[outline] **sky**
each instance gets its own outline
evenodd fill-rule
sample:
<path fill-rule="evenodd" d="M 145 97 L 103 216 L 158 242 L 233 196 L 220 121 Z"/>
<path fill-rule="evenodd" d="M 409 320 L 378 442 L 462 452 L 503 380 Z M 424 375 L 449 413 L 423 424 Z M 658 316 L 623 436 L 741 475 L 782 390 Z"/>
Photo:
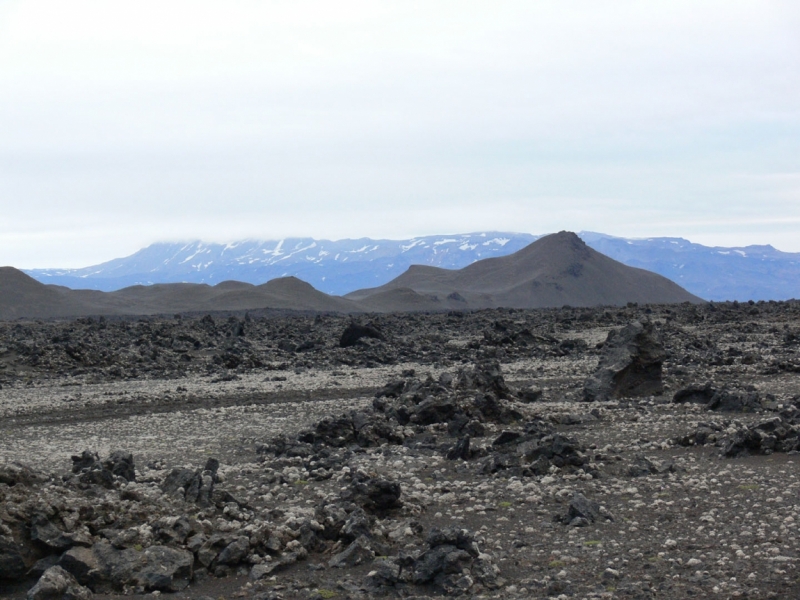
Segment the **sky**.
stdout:
<path fill-rule="evenodd" d="M 492 230 L 534 233 L 589 230 L 625 237 L 675 236 L 710 245 L 770 244 L 784 251 L 800 252 L 800 3 L 794 1 L 680 0 L 426 1 L 171 1 L 0 0 L 0 264 L 29 268 L 86 266 L 129 254 L 155 241 L 365 237 L 401 239 L 422 235 Z"/>

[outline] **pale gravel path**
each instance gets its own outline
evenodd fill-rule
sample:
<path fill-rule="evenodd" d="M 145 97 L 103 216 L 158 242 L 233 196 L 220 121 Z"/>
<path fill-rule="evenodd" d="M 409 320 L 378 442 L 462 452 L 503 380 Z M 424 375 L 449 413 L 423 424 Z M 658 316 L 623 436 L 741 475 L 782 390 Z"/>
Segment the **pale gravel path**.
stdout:
<path fill-rule="evenodd" d="M 249 394 L 268 394 L 280 391 L 310 391 L 340 387 L 351 388 L 378 387 L 384 385 L 389 378 L 398 376 L 404 369 L 416 368 L 421 371 L 419 365 L 399 364 L 388 367 L 366 368 L 357 369 L 347 368 L 328 371 L 279 371 L 263 369 L 248 372 L 231 381 L 221 381 L 213 382 L 213 378 L 195 375 L 180 378 L 122 381 L 103 383 L 85 383 L 80 380 L 61 382 L 49 382 L 35 386 L 18 385 L 0 388 L 0 421 L 18 416 L 57 410 L 66 413 L 77 408 L 86 408 L 112 403 L 147 403 L 155 400 L 162 401 L 167 396 L 175 398 L 194 396 L 202 399 L 227 398 Z M 276 377 L 285 381 L 275 381 Z"/>
<path fill-rule="evenodd" d="M 131 416 L 121 418 L 52 425 L 31 425 L 4 431 L 0 445 L 0 462 L 21 460 L 42 470 L 60 472 L 70 468 L 70 456 L 88 448 L 104 456 L 115 450 L 121 449 L 133 453 L 137 465 L 159 459 L 171 465 L 196 466 L 211 455 L 228 463 L 235 462 L 239 456 L 253 457 L 256 443 L 284 433 L 293 433 L 329 414 L 364 407 L 372 402 L 371 396 L 345 400 L 310 401 L 271 405 L 236 406 Z"/>
<path fill-rule="evenodd" d="M 436 377 L 445 370 L 409 363 L 386 367 L 303 372 L 262 370 L 245 374 L 232 381 L 211 382 L 211 378 L 198 376 L 166 380 L 123 381 L 97 384 L 21 386 L 3 388 L 0 392 L 0 461 L 22 461 L 47 471 L 60 472 L 69 469 L 71 456 L 87 448 L 105 455 L 116 449 L 132 452 L 138 464 L 158 459 L 170 464 L 197 464 L 212 455 L 228 463 L 251 460 L 257 443 L 283 433 L 294 433 L 325 416 L 370 405 L 373 396 L 346 397 L 349 389 L 378 388 L 408 369 Z M 551 377 L 577 377 L 586 367 L 586 359 L 578 360 L 566 357 L 545 362 L 532 359 L 503 365 L 507 381 L 512 384 Z M 335 395 L 337 389 L 342 389 L 341 398 L 249 403 L 248 398 L 266 399 L 279 392 L 311 392 L 326 390 Z M 124 407 L 131 404 L 160 406 L 157 412 L 114 417 L 114 407 Z M 182 400 L 191 397 L 196 398 L 202 407 L 187 407 L 185 403 L 171 410 L 163 408 L 165 399 Z M 58 423 L 35 423 L 35 416 L 59 411 L 64 418 Z M 211 399 L 233 399 L 234 406 L 208 406 Z M 109 410 L 92 419 L 92 409 L 101 407 Z M 68 415 L 80 411 L 82 418 L 70 422 Z M 276 376 L 285 381 L 273 381 Z"/>

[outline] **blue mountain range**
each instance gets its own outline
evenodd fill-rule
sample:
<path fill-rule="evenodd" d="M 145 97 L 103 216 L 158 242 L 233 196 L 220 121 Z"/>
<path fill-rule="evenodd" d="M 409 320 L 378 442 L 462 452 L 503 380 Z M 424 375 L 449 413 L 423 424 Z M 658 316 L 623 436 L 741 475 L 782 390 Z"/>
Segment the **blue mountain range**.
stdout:
<path fill-rule="evenodd" d="M 539 239 L 541 235 L 500 232 L 479 232 L 466 234 L 429 236 L 403 240 L 369 239 L 323 240 L 300 238 L 266 241 L 246 241 L 224 244 L 196 241 L 185 243 L 155 243 L 127 257 L 115 259 L 98 265 L 76 269 L 34 269 L 24 271 L 39 281 L 73 288 L 111 291 L 134 285 L 179 282 L 216 284 L 229 279 L 257 284 L 292 274 L 328 294 L 342 295 L 358 289 L 380 286 L 403 273 L 412 264 L 458 269 L 482 259 L 510 254 Z M 690 292 L 707 300 L 782 300 L 800 297 L 800 253 L 785 253 L 767 245 L 730 248 L 703 246 L 681 238 L 626 239 L 592 232 L 580 232 L 579 236 L 592 248 L 627 265 L 654 271 L 676 282 Z"/>

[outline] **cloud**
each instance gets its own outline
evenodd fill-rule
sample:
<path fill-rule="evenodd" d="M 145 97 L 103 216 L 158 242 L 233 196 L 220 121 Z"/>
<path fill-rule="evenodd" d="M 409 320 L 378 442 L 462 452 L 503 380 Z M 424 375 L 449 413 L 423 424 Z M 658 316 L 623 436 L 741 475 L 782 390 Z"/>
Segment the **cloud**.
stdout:
<path fill-rule="evenodd" d="M 800 250 L 796 226 L 798 185 L 792 175 L 800 157 L 800 60 L 797 9 L 789 2 L 451 2 L 143 2 L 134 4 L 48 1 L 6 2 L 0 9 L 0 194 L 5 219 L 0 224 L 0 261 L 25 266 L 76 266 L 107 259 L 157 239 L 265 237 L 292 235 L 394 237 L 488 227 L 536 232 L 589 228 L 621 235 L 729 235 L 733 239 L 784 240 L 786 249 Z"/>

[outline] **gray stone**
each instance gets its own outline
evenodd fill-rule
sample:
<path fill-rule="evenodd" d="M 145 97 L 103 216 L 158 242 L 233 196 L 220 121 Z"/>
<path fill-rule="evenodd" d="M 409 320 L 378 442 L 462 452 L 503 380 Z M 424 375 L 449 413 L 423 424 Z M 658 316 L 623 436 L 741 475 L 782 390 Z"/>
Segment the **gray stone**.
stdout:
<path fill-rule="evenodd" d="M 377 478 L 366 478 L 368 479 L 354 481 L 351 490 L 355 500 L 364 507 L 365 510 L 376 513 L 382 513 L 394 509 L 402 507 L 403 503 L 399 500 L 402 494 L 402 489 L 399 483 L 385 479 Z"/>
<path fill-rule="evenodd" d="M 354 540 L 362 536 L 371 537 L 371 529 L 373 518 L 367 515 L 362 509 L 358 508 L 349 514 L 345 522 L 340 531 L 340 535 L 347 540 Z"/>
<path fill-rule="evenodd" d="M 85 587 L 81 586 L 75 578 L 68 572 L 58 566 L 52 566 L 44 572 L 36 584 L 27 594 L 27 600 L 91 600 L 93 597 L 92 591 Z"/>
<path fill-rule="evenodd" d="M 57 554 L 51 554 L 37 561 L 29 570 L 27 574 L 30 577 L 34 577 L 39 578 L 50 568 L 57 565 L 61 557 Z"/>
<path fill-rule="evenodd" d="M 0 484 L 5 484 L 9 486 L 13 486 L 18 484 L 29 485 L 42 482 L 46 479 L 43 475 L 34 471 L 27 466 L 16 462 L 12 462 L 0 465 Z"/>
<path fill-rule="evenodd" d="M 610 514 L 603 511 L 597 502 L 591 501 L 579 492 L 575 492 L 570 502 L 567 514 L 560 520 L 572 526 L 585 526 L 603 519 L 608 520 L 613 520 Z"/>
<path fill-rule="evenodd" d="M 451 545 L 457 548 L 465 551 L 473 557 L 479 556 L 479 550 L 475 541 L 474 536 L 469 530 L 452 526 L 440 529 L 438 528 L 432 528 L 426 540 L 431 549 L 443 545 Z"/>
<path fill-rule="evenodd" d="M 446 457 L 450 460 L 467 460 L 471 457 L 470 446 L 470 436 L 467 435 L 460 438 L 453 447 L 448 450 Z"/>
<path fill-rule="evenodd" d="M 91 548 L 81 547 L 75 547 L 64 553 L 59 561 L 59 565 L 74 576 L 81 583 L 87 585 L 95 584 L 103 579 L 100 575 L 102 568 L 100 561 Z"/>
<path fill-rule="evenodd" d="M 332 557 L 329 562 L 329 566 L 336 568 L 354 567 L 372 560 L 376 553 L 370 548 L 369 541 L 366 537 L 362 536 L 351 543 L 346 549 Z"/>
<path fill-rule="evenodd" d="M 220 534 L 215 534 L 203 542 L 200 548 L 196 552 L 198 562 L 205 567 L 210 567 L 214 562 L 222 551 L 225 548 L 234 541 L 233 537 Z"/>
<path fill-rule="evenodd" d="M 43 515 L 36 515 L 32 520 L 30 537 L 32 542 L 37 542 L 49 550 L 57 552 L 63 551 L 74 545 L 73 540 L 68 537 L 57 527 Z"/>
<path fill-rule="evenodd" d="M 141 586 L 147 591 L 153 590 L 173 592 L 185 589 L 191 581 L 194 556 L 188 551 L 160 546 L 152 546 L 142 551 L 130 548 L 120 549 L 114 547 L 109 543 L 104 541 L 96 544 L 91 548 L 72 548 L 61 557 L 60 566 L 74 575 L 78 581 L 95 589 L 121 589 L 125 586 Z"/>
<path fill-rule="evenodd" d="M 95 466 L 99 459 L 98 453 L 86 449 L 79 455 L 74 455 L 70 458 L 73 464 L 72 469 L 72 473 L 79 473 L 83 471 L 88 470 Z"/>
<path fill-rule="evenodd" d="M 363 582 L 367 591 L 374 594 L 382 594 L 394 587 L 400 581 L 401 573 L 401 568 L 397 561 L 391 560 L 379 560 L 375 561 L 375 567 L 367 576 Z"/>
<path fill-rule="evenodd" d="M 177 490 L 183 489 L 183 498 L 186 502 L 195 503 L 201 507 L 211 506 L 213 495 L 215 491 L 214 487 L 216 476 L 212 471 L 201 472 L 200 470 L 193 470 L 185 468 L 174 468 L 167 476 L 162 484 L 161 489 L 166 493 L 172 495 L 179 491 Z"/>
<path fill-rule="evenodd" d="M 233 566 L 238 564 L 246 558 L 249 552 L 249 539 L 245 536 L 240 536 L 234 541 L 226 546 L 220 553 L 217 558 L 217 564 Z"/>
<path fill-rule="evenodd" d="M 349 324 L 342 334 L 339 345 L 342 349 L 356 345 L 360 340 L 364 338 L 381 340 L 385 339 L 381 331 L 371 324 L 363 325 L 354 322 Z"/>
<path fill-rule="evenodd" d="M 103 463 L 103 467 L 109 471 L 115 476 L 121 477 L 128 481 L 135 481 L 135 468 L 132 454 L 119 450 L 112 452 L 112 453 Z"/>

